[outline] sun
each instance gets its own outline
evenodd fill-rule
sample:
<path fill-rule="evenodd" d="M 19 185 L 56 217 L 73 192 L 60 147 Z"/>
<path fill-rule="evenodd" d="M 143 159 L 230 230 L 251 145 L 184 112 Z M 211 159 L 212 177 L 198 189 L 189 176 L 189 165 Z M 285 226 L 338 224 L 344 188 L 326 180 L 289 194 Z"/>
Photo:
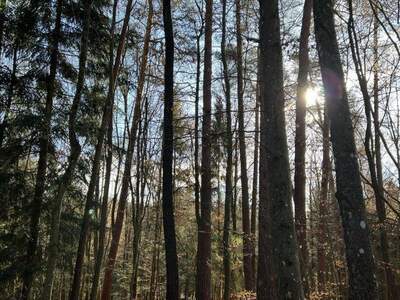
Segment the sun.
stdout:
<path fill-rule="evenodd" d="M 308 87 L 305 92 L 305 98 L 307 107 L 311 107 L 317 105 L 317 104 L 320 100 L 320 95 L 318 90 L 314 87 Z"/>

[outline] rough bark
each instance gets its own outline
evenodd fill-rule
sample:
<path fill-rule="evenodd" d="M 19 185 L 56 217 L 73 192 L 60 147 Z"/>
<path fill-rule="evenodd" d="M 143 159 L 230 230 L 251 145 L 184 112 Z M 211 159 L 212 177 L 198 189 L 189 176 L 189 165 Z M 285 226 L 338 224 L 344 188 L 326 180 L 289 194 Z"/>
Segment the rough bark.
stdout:
<path fill-rule="evenodd" d="M 308 292 L 307 268 L 308 264 L 308 251 L 306 231 L 306 201 L 305 186 L 306 182 L 305 165 L 306 137 L 306 124 L 305 120 L 306 114 L 306 92 L 308 85 L 308 78 L 309 64 L 308 49 L 312 7 L 312 0 L 305 0 L 304 4 L 299 50 L 299 66 L 297 88 L 296 113 L 295 149 L 295 163 L 294 186 L 294 193 L 293 197 L 295 208 L 295 221 L 297 238 L 300 252 L 300 264 L 303 283 L 306 296 Z"/>
<path fill-rule="evenodd" d="M 375 278 L 375 269 L 370 240 L 370 236 L 365 213 L 365 208 L 355 145 L 350 111 L 344 83 L 344 77 L 340 57 L 335 29 L 333 10 L 333 4 L 331 0 L 314 2 L 314 14 L 315 30 L 319 59 L 327 104 L 336 173 L 337 190 L 336 195 L 339 204 L 344 232 L 349 281 L 349 299 L 378 299 Z"/>
<path fill-rule="evenodd" d="M 174 136 L 173 127 L 174 89 L 173 85 L 174 71 L 174 40 L 173 27 L 171 13 L 171 0 L 163 0 L 163 15 L 165 39 L 165 58 L 164 81 L 164 112 L 162 156 L 163 172 L 162 206 L 163 210 L 163 224 L 166 264 L 166 299 L 177 300 L 179 296 L 178 257 L 177 259 L 175 224 L 174 214 L 173 175 L 173 168 Z"/>
<path fill-rule="evenodd" d="M 261 93 L 260 97 L 262 118 L 261 128 L 260 161 L 260 198 L 259 227 L 259 252 L 257 298 L 264 299 L 303 299 L 304 297 L 299 263 L 298 250 L 296 239 L 291 200 L 292 196 L 285 125 L 282 56 L 278 0 L 273 0 L 260 1 L 260 37 Z"/>
<path fill-rule="evenodd" d="M 211 212 L 212 208 L 211 193 L 211 145 L 212 141 L 211 136 L 211 92 L 212 70 L 212 30 L 213 0 L 206 0 L 206 7 L 205 17 L 204 66 L 203 89 L 203 109 L 202 132 L 201 172 L 200 207 L 200 217 L 198 225 L 197 263 L 196 286 L 196 299 L 211 300 L 211 292 Z"/>
<path fill-rule="evenodd" d="M 29 299 L 30 292 L 36 267 L 34 263 L 37 259 L 36 255 L 39 233 L 39 224 L 46 181 L 48 157 L 51 131 L 51 123 L 53 108 L 53 102 L 56 91 L 55 85 L 58 63 L 59 47 L 59 43 L 61 32 L 61 21 L 63 0 L 57 0 L 56 9 L 55 23 L 53 31 L 50 37 L 49 45 L 50 55 L 50 71 L 47 80 L 47 89 L 46 100 L 43 119 L 40 125 L 39 156 L 34 193 L 33 199 L 31 203 L 30 229 L 27 247 L 26 262 L 25 269 L 22 275 L 22 290 L 20 298 L 22 300 Z"/>

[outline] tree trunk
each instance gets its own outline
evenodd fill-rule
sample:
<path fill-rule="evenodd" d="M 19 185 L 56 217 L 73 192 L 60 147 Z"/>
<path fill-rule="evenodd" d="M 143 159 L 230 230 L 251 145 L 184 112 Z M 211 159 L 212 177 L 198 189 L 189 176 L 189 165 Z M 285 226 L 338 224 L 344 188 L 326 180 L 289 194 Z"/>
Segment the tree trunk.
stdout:
<path fill-rule="evenodd" d="M 163 221 L 166 268 L 166 299 L 176 300 L 179 299 L 179 287 L 178 264 L 176 245 L 176 239 L 174 213 L 173 192 L 173 165 L 174 139 L 173 125 L 174 91 L 173 87 L 174 81 L 174 39 L 170 0 L 163 0 L 163 16 L 165 39 L 165 58 L 164 81 L 164 112 L 163 135 L 162 160 L 163 170 L 162 206 L 163 210 Z"/>
<path fill-rule="evenodd" d="M 113 112 L 111 109 L 107 133 L 107 148 L 106 167 L 101 207 L 100 210 L 100 218 L 99 235 L 98 248 L 95 256 L 94 267 L 94 271 L 91 288 L 90 296 L 90 300 L 96 300 L 98 295 L 98 287 L 105 248 L 106 228 L 107 226 L 108 210 L 109 190 L 111 178 L 111 172 L 113 156 L 113 150 L 112 152 L 113 144 L 112 136 L 113 130 Z M 115 23 L 118 0 L 114 0 L 112 14 L 110 33 L 111 38 L 109 48 L 109 69 L 112 70 L 114 58 Z M 118 167 L 115 186 L 117 186 L 119 171 Z"/>
<path fill-rule="evenodd" d="M 380 132 L 379 107 L 379 77 L 378 73 L 379 67 L 378 44 L 378 23 L 375 17 L 374 20 L 374 77 L 373 90 L 374 108 L 373 119 L 375 143 L 375 156 L 376 174 L 377 178 L 376 183 L 377 184 L 376 189 L 378 193 L 375 197 L 376 204 L 376 208 L 378 215 L 378 220 L 380 224 L 380 235 L 381 253 L 384 264 L 387 288 L 386 299 L 397 299 L 400 297 L 400 293 L 396 284 L 394 275 L 391 266 L 391 262 L 389 254 L 389 248 L 385 224 L 386 218 L 386 213 L 382 169 L 381 148 L 379 130 Z"/>
<path fill-rule="evenodd" d="M 159 242 L 161 226 L 160 225 L 160 213 L 161 191 L 161 172 L 162 168 L 160 166 L 159 171 L 159 185 L 157 195 L 155 210 L 155 218 L 154 237 L 152 253 L 151 269 L 150 284 L 149 283 L 150 289 L 149 300 L 155 300 L 157 281 L 157 262 L 159 255 Z"/>
<path fill-rule="evenodd" d="M 258 179 L 259 157 L 259 105 L 260 101 L 259 72 L 259 64 L 257 67 L 257 75 L 256 94 L 255 117 L 254 153 L 253 170 L 252 194 L 251 211 L 251 227 L 252 255 L 251 253 L 252 261 L 252 269 L 254 276 L 254 284 L 256 285 L 257 260 L 256 257 L 256 240 L 257 218 L 257 206 L 258 184 Z"/>
<path fill-rule="evenodd" d="M 78 300 L 80 287 L 82 268 L 84 260 L 84 255 L 87 236 L 89 232 L 90 220 L 90 212 L 94 205 L 93 201 L 95 188 L 99 172 L 104 140 L 112 114 L 115 91 L 115 86 L 125 46 L 125 41 L 128 29 L 128 25 L 132 8 L 132 0 L 128 0 L 119 42 L 115 59 L 112 70 L 110 70 L 109 84 L 106 102 L 104 108 L 100 127 L 97 136 L 97 143 L 96 145 L 88 191 L 87 193 L 83 219 L 81 226 L 81 229 L 77 254 L 74 270 L 73 280 L 70 293 L 70 300 Z"/>
<path fill-rule="evenodd" d="M 76 89 L 72 105 L 69 114 L 69 130 L 70 154 L 68 158 L 68 164 L 59 184 L 54 201 L 52 212 L 53 219 L 51 225 L 50 239 L 48 247 L 48 256 L 46 275 L 41 299 L 44 300 L 51 299 L 54 274 L 58 257 L 59 249 L 60 220 L 61 216 L 63 199 L 66 192 L 72 181 L 81 151 L 81 147 L 77 138 L 75 130 L 76 119 L 84 86 L 88 46 L 88 38 L 90 27 L 90 13 L 92 1 L 90 0 L 86 0 L 84 3 L 84 22 L 81 37 L 81 45 L 79 61 L 79 68 Z"/>
<path fill-rule="evenodd" d="M 312 0 L 305 0 L 304 4 L 303 13 L 302 25 L 300 37 L 299 56 L 299 66 L 297 91 L 296 112 L 295 150 L 295 163 L 294 186 L 294 193 L 293 198 L 295 206 L 295 221 L 297 238 L 299 246 L 300 258 L 300 266 L 305 294 L 308 295 L 308 283 L 307 279 L 308 269 L 308 249 L 306 231 L 307 233 L 306 214 L 305 183 L 306 183 L 305 164 L 306 136 L 306 126 L 305 122 L 306 112 L 306 93 L 308 85 L 309 60 L 308 53 L 308 49 L 312 7 Z"/>
<path fill-rule="evenodd" d="M 318 275 L 318 290 L 321 294 L 325 292 L 326 273 L 326 238 L 327 230 L 326 225 L 328 214 L 327 215 L 328 205 L 328 198 L 329 178 L 331 171 L 330 153 L 329 130 L 329 122 L 327 112 L 327 107 L 325 103 L 324 109 L 324 113 L 323 122 L 322 117 L 320 118 L 323 123 L 322 128 L 323 142 L 323 146 L 322 169 L 321 184 L 320 188 L 319 201 L 319 220 L 317 232 L 317 236 L 318 240 L 317 245 L 317 253 Z"/>
<path fill-rule="evenodd" d="M 336 195 L 340 208 L 346 248 L 346 254 L 349 278 L 349 299 L 377 299 L 374 262 L 370 241 L 369 230 L 366 219 L 364 202 L 353 132 L 350 112 L 345 88 L 344 79 L 334 24 L 333 5 L 331 0 L 314 2 L 314 13 L 315 31 L 322 77 L 327 103 L 336 173 L 337 191 Z"/>
<path fill-rule="evenodd" d="M 139 126 L 137 152 L 137 171 L 135 197 L 132 190 L 132 199 L 136 199 L 132 203 L 132 218 L 133 230 L 132 253 L 132 272 L 130 286 L 130 299 L 136 299 L 137 293 L 137 284 L 140 253 L 140 246 L 142 230 L 142 223 L 145 216 L 145 209 L 144 202 L 146 183 L 146 178 L 145 161 L 147 161 L 147 136 L 148 132 L 147 128 L 148 124 L 148 104 L 147 97 L 144 106 L 144 123 L 141 118 Z"/>
<path fill-rule="evenodd" d="M 371 103 L 366 76 L 362 66 L 361 59 L 359 55 L 359 49 L 357 37 L 354 25 L 352 1 L 348 0 L 349 10 L 348 32 L 350 40 L 351 51 L 361 91 L 363 96 L 366 119 L 366 128 L 364 145 L 370 173 L 372 186 L 374 193 L 379 225 L 380 243 L 381 256 L 384 263 L 385 281 L 385 286 L 383 290 L 384 299 L 392 299 L 397 298 L 394 276 L 390 267 L 389 248 L 387 239 L 387 235 L 385 227 L 386 214 L 382 175 L 380 148 L 379 127 L 379 108 L 376 102 L 378 101 L 378 78 L 374 70 L 374 105 L 377 110 L 373 113 Z M 374 125 L 375 137 L 379 138 L 374 142 L 378 142 L 378 146 L 373 147 L 373 138 L 372 127 Z M 377 42 L 376 32 L 377 28 L 377 21 L 375 17 L 374 34 L 374 42 Z M 377 57 L 376 50 L 378 46 L 374 45 L 374 60 Z M 374 150 L 378 150 L 375 160 L 374 159 Z M 374 124 L 372 124 L 371 115 L 374 114 Z M 377 63 L 375 60 L 375 69 Z"/>
<path fill-rule="evenodd" d="M 57 0 L 56 10 L 55 25 L 49 41 L 50 59 L 50 71 L 47 80 L 47 89 L 46 102 L 44 112 L 43 119 L 40 125 L 39 156 L 33 200 L 31 204 L 30 233 L 28 240 L 25 269 L 22 275 L 22 287 L 21 300 L 29 299 L 32 284 L 36 266 L 34 263 L 39 258 L 35 257 L 37 248 L 39 232 L 39 223 L 41 212 L 46 180 L 48 155 L 51 131 L 51 121 L 53 109 L 53 102 L 56 90 L 55 85 L 57 71 L 59 50 L 59 43 L 61 32 L 61 21 L 63 0 Z"/>
<path fill-rule="evenodd" d="M 222 0 L 222 26 L 221 49 L 221 57 L 223 65 L 224 88 L 226 103 L 226 133 L 225 144 L 227 156 L 225 182 L 225 193 L 224 214 L 223 237 L 223 241 L 222 245 L 223 249 L 223 259 L 224 281 L 224 285 L 223 300 L 230 300 L 230 279 L 231 275 L 230 254 L 230 223 L 231 209 L 233 194 L 232 174 L 233 160 L 233 147 L 232 142 L 233 138 L 232 129 L 231 103 L 230 84 L 226 54 L 226 0 Z"/>
<path fill-rule="evenodd" d="M 285 124 L 283 82 L 282 55 L 280 36 L 279 8 L 277 0 L 268 1 L 260 1 L 260 31 L 261 93 L 260 97 L 262 117 L 261 130 L 260 179 L 259 248 L 259 255 L 257 297 L 261 299 L 304 299 L 298 253 L 291 203 L 292 198 Z M 276 278 L 267 278 L 271 276 Z"/>
<path fill-rule="evenodd" d="M 203 89 L 203 114 L 201 166 L 200 213 L 200 218 L 198 226 L 197 264 L 196 293 L 196 299 L 211 300 L 211 212 L 212 208 L 211 189 L 211 136 L 211 92 L 212 70 L 212 30 L 213 0 L 206 0 L 206 7 L 205 17 L 204 66 Z"/>
<path fill-rule="evenodd" d="M 237 86 L 238 108 L 239 145 L 240 157 L 241 180 L 242 204 L 242 219 L 243 241 L 243 266 L 245 286 L 245 290 L 250 291 L 254 289 L 254 284 L 251 260 L 251 239 L 250 230 L 249 207 L 248 177 L 247 174 L 247 164 L 246 145 L 244 127 L 244 111 L 243 96 L 244 92 L 243 83 L 242 40 L 241 29 L 241 4 L 240 0 L 235 0 L 236 8 L 236 31 L 237 53 Z"/>
<path fill-rule="evenodd" d="M 200 41 L 203 31 L 203 23 L 199 33 L 196 37 L 196 78 L 195 101 L 195 146 L 194 153 L 195 167 L 194 165 L 195 185 L 194 189 L 195 195 L 195 211 L 196 221 L 198 225 L 200 221 L 200 186 L 199 173 L 200 169 L 199 162 L 199 97 L 200 87 L 201 65 L 201 58 Z"/>
<path fill-rule="evenodd" d="M 133 156 L 141 111 L 142 96 L 145 80 L 145 74 L 147 67 L 148 56 L 153 15 L 153 9 L 152 0 L 149 0 L 148 14 L 144 39 L 143 51 L 139 74 L 137 92 L 132 123 L 129 135 L 128 147 L 126 155 L 119 202 L 117 210 L 117 214 L 113 230 L 111 243 L 107 261 L 102 290 L 101 297 L 102 300 L 109 300 L 111 297 L 112 279 L 115 262 L 119 244 L 124 217 L 125 210 L 129 189 Z"/>

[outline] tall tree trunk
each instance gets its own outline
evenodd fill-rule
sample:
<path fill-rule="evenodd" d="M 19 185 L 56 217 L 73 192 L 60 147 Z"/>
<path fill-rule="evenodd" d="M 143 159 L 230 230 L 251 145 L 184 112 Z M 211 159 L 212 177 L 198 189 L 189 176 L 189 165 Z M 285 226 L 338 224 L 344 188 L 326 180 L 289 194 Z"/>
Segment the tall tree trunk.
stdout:
<path fill-rule="evenodd" d="M 195 163 L 194 167 L 195 185 L 194 189 L 195 197 L 195 213 L 197 225 L 199 224 L 200 220 L 200 182 L 199 177 L 200 173 L 199 158 L 199 97 L 200 87 L 201 65 L 201 58 L 200 41 L 203 31 L 203 23 L 199 33 L 196 37 L 196 78 L 195 101 L 195 142 L 194 157 Z"/>
<path fill-rule="evenodd" d="M 324 113 L 323 122 L 322 117 L 320 118 L 323 123 L 322 127 L 323 145 L 322 150 L 323 154 L 322 161 L 322 172 L 318 208 L 319 206 L 319 218 L 317 238 L 318 239 L 317 246 L 318 282 L 318 291 L 321 293 L 325 293 L 326 272 L 326 234 L 327 230 L 326 225 L 328 214 L 327 215 L 328 205 L 328 198 L 329 178 L 331 171 L 330 153 L 329 128 L 329 121 L 327 113 L 327 106 L 325 103 L 324 109 Z"/>
<path fill-rule="evenodd" d="M 173 125 L 174 91 L 173 87 L 174 69 L 174 38 L 171 11 L 171 0 L 163 0 L 163 16 L 165 39 L 165 58 L 164 81 L 164 112 L 163 135 L 162 157 L 163 173 L 162 203 L 163 215 L 163 221 L 166 268 L 166 299 L 176 300 L 179 299 L 179 287 L 178 264 L 176 245 L 175 220 L 174 219 L 173 172 L 174 132 Z"/>
<path fill-rule="evenodd" d="M 369 230 L 366 219 L 364 202 L 353 132 L 350 110 L 345 89 L 344 78 L 340 57 L 334 23 L 333 4 L 331 0 L 325 0 L 314 3 L 314 17 L 316 38 L 322 77 L 328 109 L 328 115 L 330 122 L 331 136 L 335 165 L 337 189 L 336 197 L 340 207 L 346 247 L 346 255 L 349 279 L 349 299 L 378 299 L 376 286 L 374 260 L 371 247 Z"/>
<path fill-rule="evenodd" d="M 106 102 L 104 108 L 100 127 L 97 136 L 97 142 L 93 162 L 91 175 L 86 200 L 78 247 L 76 260 L 74 270 L 73 280 L 70 293 L 70 300 L 78 300 L 81 280 L 82 268 L 84 260 L 84 255 L 87 236 L 89 232 L 90 222 L 90 212 L 94 205 L 94 192 L 99 172 L 104 140 L 112 114 L 113 107 L 114 103 L 115 87 L 125 46 L 125 43 L 132 6 L 132 0 L 128 0 L 119 42 L 112 70 L 110 70 L 109 84 Z"/>
<path fill-rule="evenodd" d="M 379 123 L 379 108 L 377 103 L 378 99 L 378 77 L 374 71 L 374 104 L 377 111 L 372 111 L 371 103 L 366 76 L 362 66 L 356 32 L 354 26 L 352 1 L 348 0 L 349 10 L 348 32 L 350 40 L 351 51 L 360 87 L 363 97 L 367 124 L 366 125 L 365 139 L 364 144 L 375 198 L 376 208 L 378 216 L 380 240 L 380 247 L 382 259 L 384 263 L 385 281 L 385 286 L 383 290 L 383 295 L 384 299 L 392 299 L 397 298 L 394 276 L 390 267 L 389 249 L 385 224 L 386 217 L 385 200 L 382 177 L 381 157 L 380 152 Z M 375 137 L 378 137 L 377 141 L 379 145 L 374 148 L 372 126 L 374 126 Z M 376 33 L 377 27 L 377 20 L 375 17 L 374 22 L 374 42 L 377 41 Z M 375 52 L 378 46 L 374 45 L 374 61 L 378 55 Z M 376 153 L 376 157 L 374 160 L 374 150 L 378 150 L 379 153 Z M 374 124 L 372 124 L 371 115 L 374 115 Z M 377 60 L 373 63 L 377 64 Z"/>
<path fill-rule="evenodd" d="M 160 183 L 158 189 L 155 210 L 155 218 L 154 237 L 152 253 L 151 272 L 150 282 L 149 286 L 150 286 L 149 300 L 155 300 L 156 291 L 157 275 L 157 262 L 159 254 L 159 241 L 161 228 L 160 223 L 160 213 L 161 191 L 162 190 L 161 183 L 161 173 L 162 169 L 160 166 L 159 170 L 159 174 L 158 178 Z"/>
<path fill-rule="evenodd" d="M 212 70 L 212 30 L 213 0 L 206 0 L 206 7 L 205 17 L 204 66 L 203 89 L 203 105 L 202 138 L 201 168 L 200 213 L 200 218 L 198 226 L 197 261 L 196 294 L 196 299 L 211 300 L 211 212 L 212 208 L 211 189 L 211 117 L 211 92 Z"/>
<path fill-rule="evenodd" d="M 233 234 L 237 234 L 237 214 L 236 216 L 238 197 L 238 161 L 239 157 L 238 152 L 238 136 L 237 119 L 236 119 L 234 128 L 233 132 L 235 133 L 233 139 L 234 137 L 234 142 L 233 146 L 234 156 L 233 161 L 234 159 L 234 165 L 233 186 L 233 193 L 231 209 L 232 211 L 232 230 Z"/>
<path fill-rule="evenodd" d="M 112 147 L 113 147 L 112 140 L 113 125 L 112 124 L 112 114 L 111 112 L 110 123 L 107 130 L 107 151 L 104 182 L 102 199 L 100 211 L 100 216 L 99 237 L 98 248 L 96 252 L 94 264 L 94 273 L 92 281 L 90 296 L 90 300 L 96 300 L 98 293 L 98 288 L 105 247 L 105 242 L 107 222 L 108 214 L 108 210 L 109 190 L 111 178 L 111 171 L 113 158 L 113 154 Z"/>
<path fill-rule="evenodd" d="M 109 300 L 111 296 L 112 278 L 122 228 L 129 189 L 133 156 L 141 111 L 142 96 L 145 80 L 145 74 L 147 67 L 148 56 L 153 16 L 153 0 L 148 0 L 148 13 L 143 48 L 142 58 L 140 66 L 136 99 L 134 109 L 131 128 L 129 134 L 128 147 L 126 155 L 119 202 L 117 210 L 117 214 L 113 230 L 111 243 L 107 261 L 102 290 L 101 297 L 102 300 Z"/>
<path fill-rule="evenodd" d="M 239 145 L 240 157 L 241 178 L 242 206 L 242 219 L 243 241 L 243 269 L 244 273 L 245 289 L 249 291 L 254 289 L 254 284 L 251 260 L 251 239 L 250 230 L 249 207 L 248 177 L 247 174 L 247 164 L 246 145 L 244 127 L 244 114 L 243 93 L 244 95 L 243 80 L 242 44 L 241 25 L 241 4 L 240 0 L 235 0 L 236 6 L 236 31 L 237 53 L 237 86 L 238 108 Z"/>
<path fill-rule="evenodd" d="M 140 246 L 142 231 L 142 224 L 146 211 L 144 202 L 147 177 L 147 168 L 145 168 L 145 163 L 147 160 L 147 151 L 148 129 L 148 105 L 147 96 L 144 105 L 144 121 L 140 120 L 138 136 L 137 157 L 137 169 L 135 197 L 132 191 L 132 196 L 135 200 L 134 204 L 132 200 L 132 219 L 133 227 L 132 256 L 132 261 L 133 271 L 131 276 L 130 289 L 130 299 L 136 299 L 137 293 L 137 284 L 139 264 L 140 254 L 139 250 Z"/>
<path fill-rule="evenodd" d="M 224 285 L 223 300 L 230 300 L 230 280 L 231 274 L 230 251 L 230 223 L 231 209 L 233 194 L 232 174 L 233 160 L 233 146 L 232 142 L 233 138 L 232 129 L 231 102 L 231 96 L 230 92 L 231 88 L 230 84 L 226 54 L 226 0 L 222 0 L 222 26 L 221 49 L 221 57 L 223 66 L 224 88 L 226 103 L 226 137 L 224 138 L 227 156 L 225 182 L 225 193 L 224 214 L 223 237 L 222 248 L 223 246 L 223 259 L 224 281 Z"/>
<path fill-rule="evenodd" d="M 53 205 L 52 212 L 53 220 L 52 218 L 50 237 L 47 254 L 48 259 L 45 280 L 41 299 L 44 300 L 51 299 L 52 293 L 52 288 L 59 250 L 60 221 L 61 217 L 63 199 L 66 192 L 72 181 L 81 151 L 81 147 L 75 132 L 75 127 L 77 115 L 84 87 L 88 46 L 88 38 L 90 27 L 90 13 L 92 1 L 90 0 L 86 0 L 84 3 L 84 22 L 81 35 L 81 45 L 79 61 L 79 68 L 76 89 L 72 105 L 69 114 L 69 124 L 68 122 L 69 131 L 70 153 L 68 159 L 68 164 L 64 173 L 61 178 L 56 194 Z"/>
<path fill-rule="evenodd" d="M 107 149 L 106 166 L 102 200 L 100 212 L 99 241 L 94 263 L 94 271 L 91 288 L 90 296 L 90 300 L 96 300 L 98 295 L 98 287 L 105 248 L 106 228 L 107 226 L 108 210 L 109 190 L 111 178 L 111 172 L 113 156 L 113 150 L 112 152 L 113 144 L 112 136 L 113 130 L 113 112 L 111 109 L 107 133 Z M 112 14 L 110 33 L 111 38 L 109 48 L 109 66 L 110 74 L 112 69 L 114 60 L 115 24 L 118 0 L 114 0 Z M 119 171 L 118 167 L 116 183 L 114 184 L 117 186 Z"/>
<path fill-rule="evenodd" d="M 303 283 L 305 294 L 308 295 L 308 282 L 307 278 L 308 270 L 308 251 L 306 231 L 306 210 L 305 187 L 306 182 L 305 165 L 306 135 L 306 126 L 305 122 L 306 112 L 306 93 L 308 85 L 308 80 L 307 80 L 309 68 L 308 46 L 309 42 L 310 29 L 312 6 L 312 0 L 305 0 L 304 4 L 303 13 L 302 25 L 300 37 L 299 56 L 299 66 L 297 91 L 296 112 L 295 152 L 294 194 L 293 198 L 295 206 L 295 219 L 296 231 L 300 252 L 300 264 Z"/>
<path fill-rule="evenodd" d="M 257 206 L 258 184 L 259 152 L 259 110 L 260 98 L 259 75 L 259 65 L 258 63 L 257 70 L 256 98 L 255 113 L 255 126 L 254 133 L 255 131 L 254 140 L 254 151 L 253 158 L 254 156 L 253 165 L 252 199 L 251 206 L 251 235 L 252 247 L 251 251 L 252 263 L 252 269 L 254 276 L 254 283 L 256 286 L 256 272 L 257 268 L 256 255 L 256 239 L 257 217 Z"/>
<path fill-rule="evenodd" d="M 285 124 L 283 82 L 282 55 L 280 36 L 280 28 L 278 0 L 270 0 L 268 1 L 260 1 L 260 32 L 261 94 L 260 98 L 262 117 L 261 129 L 260 180 L 259 253 L 257 297 L 261 299 L 304 299 L 294 224 L 292 210 L 291 198 L 292 198 Z M 271 239 L 267 238 L 270 233 Z M 267 278 L 271 276 L 276 278 Z"/>
<path fill-rule="evenodd" d="M 47 80 L 47 90 L 46 101 L 43 118 L 40 125 L 39 156 L 34 193 L 33 199 L 31 203 L 30 232 L 28 240 L 26 259 L 25 269 L 22 275 L 22 287 L 21 300 L 29 299 L 32 284 L 36 266 L 33 262 L 37 261 L 36 254 L 39 232 L 39 223 L 41 212 L 46 180 L 48 155 L 51 131 L 51 121 L 53 109 L 53 102 L 56 90 L 55 85 L 58 63 L 59 43 L 61 32 L 61 21 L 63 0 L 57 0 L 56 8 L 55 25 L 49 41 L 50 59 L 50 71 Z"/>

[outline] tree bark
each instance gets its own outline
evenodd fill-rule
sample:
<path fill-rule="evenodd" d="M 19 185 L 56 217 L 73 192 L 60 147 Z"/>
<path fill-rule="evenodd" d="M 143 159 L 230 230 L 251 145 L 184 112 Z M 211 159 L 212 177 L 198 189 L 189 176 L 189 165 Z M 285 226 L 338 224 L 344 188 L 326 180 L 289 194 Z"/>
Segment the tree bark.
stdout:
<path fill-rule="evenodd" d="M 224 288 L 223 297 L 224 300 L 230 300 L 230 284 L 231 274 L 230 251 L 230 223 L 231 209 L 233 194 L 232 174 L 233 164 L 233 146 L 232 142 L 233 138 L 232 129 L 231 102 L 231 96 L 230 92 L 231 88 L 230 84 L 226 54 L 226 0 L 222 0 L 222 26 L 221 49 L 221 58 L 223 66 L 224 88 L 226 104 L 226 132 L 225 145 L 227 156 L 225 182 L 225 194 L 224 213 L 223 236 L 223 243 L 222 241 L 223 252 Z"/>
<path fill-rule="evenodd" d="M 194 167 L 195 183 L 194 191 L 195 195 L 195 211 L 196 221 L 198 225 L 200 221 L 200 186 L 199 173 L 200 169 L 199 162 L 199 97 L 200 87 L 201 65 L 201 58 L 200 41 L 203 31 L 203 25 L 202 23 L 199 34 L 196 37 L 196 77 L 195 100 L 195 142 L 194 157 L 195 163 Z"/>
<path fill-rule="evenodd" d="M 280 26 L 278 0 L 270 0 L 268 1 L 260 1 L 260 51 L 261 73 L 261 98 L 260 96 L 262 119 L 261 127 L 260 164 L 260 202 L 259 225 L 259 252 L 257 298 L 264 299 L 304 299 L 295 231 L 292 210 L 291 198 L 292 198 L 285 124 L 283 82 L 282 53 L 280 35 Z"/>
<path fill-rule="evenodd" d="M 330 151 L 329 132 L 329 121 L 327 113 L 327 106 L 325 103 L 324 109 L 324 113 L 322 129 L 323 143 L 322 150 L 323 154 L 322 161 L 322 171 L 321 182 L 318 208 L 319 206 L 319 223 L 317 237 L 318 237 L 317 248 L 318 277 L 318 289 L 319 293 L 325 293 L 326 271 L 326 232 L 327 228 L 326 228 L 328 204 L 328 200 L 329 178 L 331 171 Z M 320 119 L 322 120 L 322 116 Z"/>
<path fill-rule="evenodd" d="M 164 112 L 163 135 L 162 160 L 163 170 L 162 204 L 163 212 L 163 221 L 166 268 L 166 299 L 176 300 L 179 299 L 179 287 L 178 264 L 176 245 L 175 220 L 174 217 L 173 172 L 174 132 L 173 127 L 174 91 L 173 82 L 174 74 L 174 40 L 173 27 L 171 13 L 171 0 L 163 0 L 163 16 L 165 39 L 165 58 L 164 81 Z"/>
<path fill-rule="evenodd" d="M 254 289 L 254 283 L 251 260 L 251 235 L 250 230 L 249 207 L 248 177 L 247 174 L 247 162 L 246 145 L 244 127 L 244 111 L 243 96 L 244 92 L 243 83 L 242 40 L 241 29 L 241 4 L 240 0 L 235 0 L 236 8 L 236 31 L 237 53 L 237 86 L 238 108 L 238 116 L 239 142 L 241 179 L 242 205 L 242 219 L 243 241 L 243 267 L 245 286 L 245 290 L 250 291 Z"/>
<path fill-rule="evenodd" d="M 252 247 L 251 251 L 252 265 L 252 269 L 254 276 L 254 285 L 256 285 L 257 260 L 256 257 L 256 240 L 257 218 L 257 204 L 258 184 L 259 152 L 259 128 L 260 120 L 259 122 L 260 98 L 259 75 L 259 69 L 260 67 L 258 63 L 257 68 L 257 75 L 256 94 L 255 117 L 254 153 L 253 155 L 254 159 L 253 164 L 252 200 L 251 205 L 251 235 Z"/>
<path fill-rule="evenodd" d="M 34 263 L 38 258 L 35 257 L 37 248 L 39 232 L 39 223 L 42 207 L 43 197 L 45 189 L 47 170 L 48 154 L 51 132 L 51 123 L 53 108 L 53 102 L 56 91 L 55 85 L 58 63 L 59 47 L 59 43 L 61 36 L 61 21 L 63 0 L 57 0 L 56 8 L 55 25 L 49 41 L 50 59 L 50 71 L 47 80 L 47 89 L 46 102 L 44 112 L 43 119 L 40 125 L 39 156 L 33 200 L 31 204 L 30 233 L 28 240 L 25 269 L 22 275 L 22 290 L 20 298 L 22 300 L 29 299 L 31 288 L 36 267 Z"/>
<path fill-rule="evenodd" d="M 162 166 L 159 169 L 159 185 L 158 189 L 156 202 L 155 207 L 155 217 L 154 238 L 152 252 L 151 273 L 149 286 L 150 286 L 149 300 L 154 300 L 156 295 L 157 283 L 157 268 L 159 253 L 159 241 L 161 232 L 160 219 L 160 212 L 161 192 L 162 188 L 161 183 Z"/>
<path fill-rule="evenodd" d="M 314 3 L 314 14 L 315 30 L 319 59 L 327 104 L 330 123 L 331 137 L 335 164 L 337 188 L 336 197 L 339 203 L 346 247 L 346 255 L 349 279 L 349 299 L 378 299 L 376 286 L 374 260 L 371 247 L 369 230 L 366 219 L 364 202 L 353 132 L 350 111 L 346 94 L 343 74 L 335 29 L 333 10 L 333 4 L 331 0 L 325 0 Z"/>
<path fill-rule="evenodd" d="M 211 189 L 211 136 L 211 92 L 212 70 L 212 30 L 213 0 L 206 0 L 206 7 L 205 17 L 204 66 L 203 89 L 203 104 L 202 137 L 201 170 L 200 209 L 200 218 L 198 226 L 197 261 L 196 294 L 196 299 L 211 300 L 211 212 L 212 208 Z"/>
<path fill-rule="evenodd" d="M 300 266 L 305 294 L 308 295 L 307 267 L 308 269 L 308 253 L 307 238 L 306 234 L 307 230 L 306 217 L 306 203 L 305 186 L 306 182 L 305 165 L 306 137 L 306 125 L 305 121 L 306 113 L 306 93 L 308 86 L 309 59 L 308 54 L 308 49 L 312 7 L 312 0 L 305 0 L 304 4 L 302 24 L 300 37 L 299 56 L 299 64 L 297 93 L 296 110 L 295 152 L 294 194 L 293 198 L 295 206 L 295 221 L 297 238 L 299 246 L 300 258 Z"/>

